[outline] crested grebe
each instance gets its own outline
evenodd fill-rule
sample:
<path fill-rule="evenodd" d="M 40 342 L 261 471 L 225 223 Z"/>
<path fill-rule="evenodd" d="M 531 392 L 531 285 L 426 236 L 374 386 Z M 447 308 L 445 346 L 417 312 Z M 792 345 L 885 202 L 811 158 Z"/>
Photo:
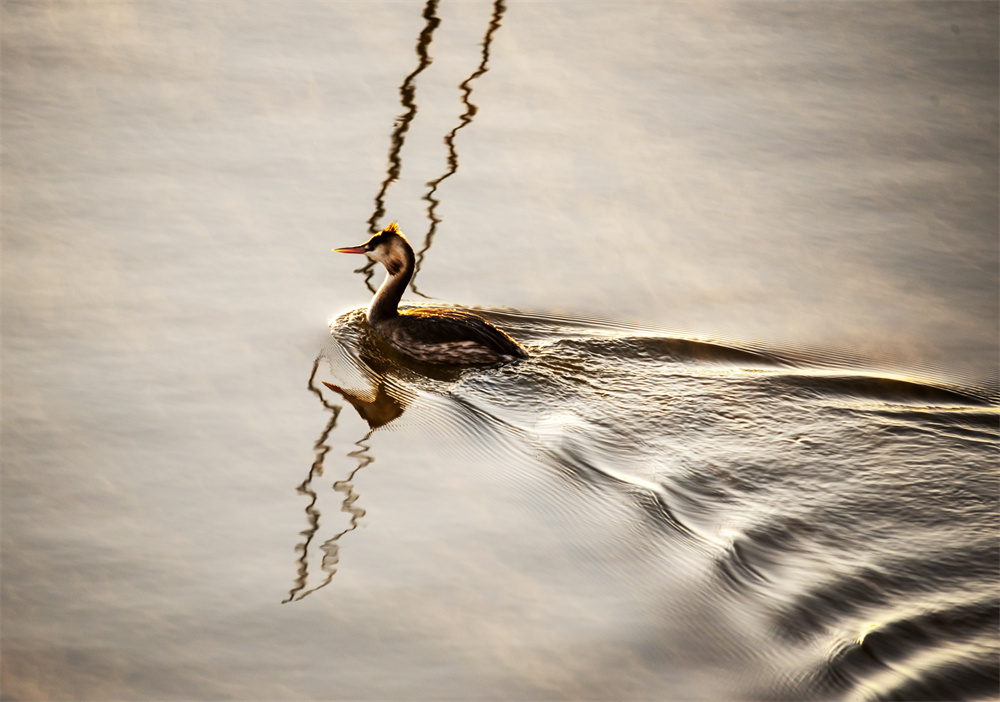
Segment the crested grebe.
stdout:
<path fill-rule="evenodd" d="M 397 306 L 413 274 L 415 261 L 413 249 L 394 222 L 360 246 L 332 249 L 336 252 L 362 254 L 383 264 L 388 274 L 367 309 L 367 320 L 376 333 L 402 353 L 423 362 L 435 364 L 491 364 L 529 357 L 527 351 L 509 336 L 478 316 L 470 313 L 451 309 L 427 308 L 398 311 Z"/>

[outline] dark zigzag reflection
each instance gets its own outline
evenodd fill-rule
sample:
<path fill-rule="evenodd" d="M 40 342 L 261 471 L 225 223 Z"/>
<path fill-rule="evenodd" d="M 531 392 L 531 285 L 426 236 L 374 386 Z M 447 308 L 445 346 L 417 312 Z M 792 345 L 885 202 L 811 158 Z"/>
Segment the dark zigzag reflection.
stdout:
<path fill-rule="evenodd" d="M 348 533 L 356 529 L 361 518 L 365 517 L 365 510 L 353 505 L 360 497 L 354 490 L 353 480 L 359 471 L 375 460 L 368 453 L 370 446 L 365 443 L 370 437 L 371 431 L 354 444 L 360 448 L 347 454 L 358 461 L 358 466 L 352 470 L 346 478 L 333 482 L 333 489 L 344 495 L 340 511 L 351 515 L 348 526 L 327 540 L 319 547 L 323 554 L 321 561 L 321 570 L 327 575 L 320 584 L 310 589 L 303 591 L 306 579 L 305 562 L 306 552 L 303 548 L 303 559 L 300 563 L 300 576 L 285 602 L 302 599 L 329 584 L 336 573 L 339 560 L 339 540 Z M 311 522 L 310 528 L 301 533 L 307 534 L 306 545 L 311 541 L 319 527 L 319 511 L 314 509 L 315 520 Z M 307 487 L 306 492 L 312 495 L 313 500 L 309 507 L 315 502 L 317 494 Z"/>
<path fill-rule="evenodd" d="M 308 555 L 309 547 L 319 527 L 320 513 L 315 507 L 318 497 L 311 485 L 314 478 L 322 476 L 325 458 L 331 447 L 326 443 L 331 432 L 336 425 L 342 407 L 328 403 L 315 384 L 315 378 L 319 365 L 321 355 L 314 360 L 311 374 L 307 383 L 307 389 L 318 397 L 323 406 L 331 412 L 331 416 L 320 436 L 314 444 L 315 457 L 306 479 L 297 488 L 298 493 L 312 498 L 305 509 L 308 526 L 301 534 L 307 538 L 295 547 L 299 553 L 297 578 L 293 587 L 284 603 L 292 601 L 298 592 L 304 589 L 308 576 Z"/>
<path fill-rule="evenodd" d="M 430 190 L 421 198 L 428 202 L 427 214 L 430 221 L 430 228 L 426 234 L 422 248 L 417 252 L 414 273 L 410 286 L 414 293 L 427 298 L 415 285 L 416 278 L 419 273 L 425 254 L 432 245 L 437 226 L 442 220 L 434 214 L 441 201 L 433 197 L 442 182 L 458 171 L 458 158 L 455 142 L 457 132 L 470 124 L 478 111 L 478 107 L 471 102 L 472 82 L 487 72 L 490 48 L 494 33 L 500 28 L 502 16 L 506 9 L 505 0 L 495 0 L 491 19 L 482 43 L 481 62 L 469 77 L 459 84 L 465 111 L 459 118 L 459 123 L 443 138 L 448 150 L 448 170 L 438 178 L 430 181 L 426 184 Z"/>
<path fill-rule="evenodd" d="M 308 578 L 309 548 L 319 529 L 321 514 L 316 507 L 318 496 L 312 485 L 314 479 L 323 475 L 325 458 L 331 448 L 327 442 L 343 406 L 329 404 L 314 382 L 322 354 L 315 359 L 307 387 L 331 413 L 331 417 L 314 446 L 316 456 L 304 481 L 297 487 L 297 492 L 311 498 L 305 509 L 308 527 L 300 533 L 306 539 L 295 547 L 299 554 L 296 581 L 283 603 L 299 600 L 328 584 L 336 572 L 336 567 L 339 561 L 339 540 L 347 533 L 354 530 L 365 513 L 363 509 L 353 506 L 359 496 L 354 491 L 352 482 L 357 473 L 375 459 L 366 454 L 370 447 L 365 443 L 371 436 L 371 431 L 354 444 L 360 448 L 346 455 L 357 460 L 358 464 L 345 479 L 334 482 L 333 489 L 345 495 L 341 505 L 341 511 L 352 515 L 348 527 L 324 542 L 319 548 L 323 552 L 320 567 L 327 577 L 317 586 L 305 591 Z"/>
<path fill-rule="evenodd" d="M 404 80 L 399 89 L 401 105 L 407 110 L 396 118 L 391 138 L 391 145 L 388 157 L 389 166 L 387 174 L 375 199 L 375 209 L 367 222 L 369 234 L 375 235 L 381 228 L 379 221 L 385 214 L 385 196 L 389 186 L 399 178 L 402 166 L 400 154 L 405 141 L 405 135 L 417 112 L 415 78 L 432 63 L 429 51 L 435 29 L 439 26 L 440 20 L 436 15 L 438 0 L 428 0 L 422 14 L 426 23 L 418 38 L 416 52 L 419 58 L 418 66 Z M 354 272 L 364 273 L 366 285 L 373 294 L 375 289 L 371 282 L 374 272 L 374 261 L 369 260 L 365 265 Z"/>
<path fill-rule="evenodd" d="M 353 444 L 358 448 L 346 455 L 357 461 L 357 465 L 344 479 L 335 481 L 332 486 L 335 492 L 344 494 L 339 511 L 351 515 L 348 526 L 321 544 L 320 568 L 326 575 L 320 584 L 308 590 L 310 547 L 321 527 L 321 513 L 317 505 L 319 496 L 312 486 L 314 479 L 323 475 L 325 459 L 332 447 L 327 443 L 342 410 L 342 406 L 333 404 L 326 400 L 316 382 L 320 361 L 325 355 L 322 351 L 314 361 L 307 387 L 331 413 L 330 419 L 314 445 L 315 457 L 306 479 L 297 487 L 297 492 L 308 497 L 309 502 L 305 509 L 308 527 L 300 533 L 305 539 L 296 546 L 298 567 L 294 585 L 283 603 L 300 600 L 330 583 L 339 563 L 339 541 L 346 534 L 355 530 L 366 511 L 354 505 L 360 497 L 354 490 L 353 481 L 360 470 L 373 462 L 368 441 L 375 429 L 390 423 L 403 414 L 407 400 L 393 397 L 382 375 L 383 367 L 371 359 L 365 360 L 366 365 L 374 362 L 373 377 L 379 379 L 370 396 L 366 393 L 358 394 L 325 381 L 321 383 L 348 401 L 369 426 L 369 431 Z"/>

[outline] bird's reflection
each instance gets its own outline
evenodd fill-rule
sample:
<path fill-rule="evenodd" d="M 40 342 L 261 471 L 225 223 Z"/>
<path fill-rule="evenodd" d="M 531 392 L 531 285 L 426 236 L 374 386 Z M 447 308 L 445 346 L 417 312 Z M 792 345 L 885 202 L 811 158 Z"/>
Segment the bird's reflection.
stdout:
<path fill-rule="evenodd" d="M 348 533 L 354 531 L 365 514 L 365 510 L 355 504 L 359 498 L 354 482 L 359 472 L 374 461 L 368 442 L 374 430 L 390 423 L 403 414 L 406 404 L 404 399 L 394 396 L 388 389 L 384 375 L 388 362 L 376 354 L 364 353 L 358 360 L 365 364 L 365 369 L 375 383 L 375 387 L 366 391 L 351 390 L 322 380 L 322 385 L 336 393 L 350 404 L 369 427 L 367 433 L 353 444 L 355 448 L 345 455 L 357 463 L 344 478 L 335 481 L 332 486 L 334 491 L 343 495 L 339 511 L 350 515 L 348 525 L 318 546 L 318 556 L 311 551 L 313 543 L 320 530 L 322 515 L 318 505 L 320 496 L 314 487 L 314 481 L 323 476 L 325 461 L 331 449 L 329 439 L 343 408 L 328 401 L 316 381 L 322 360 L 329 357 L 321 353 L 314 361 L 307 386 L 330 414 L 330 418 L 314 444 L 315 458 L 304 481 L 297 488 L 297 492 L 310 500 L 305 508 L 307 527 L 300 534 L 305 538 L 295 547 L 298 554 L 297 574 L 293 586 L 284 602 L 299 600 L 329 584 L 339 564 L 339 541 Z M 315 586 L 308 588 L 311 555 L 318 558 L 322 580 Z"/>
<path fill-rule="evenodd" d="M 353 406 L 358 413 L 369 425 L 372 430 L 388 424 L 400 416 L 403 412 L 404 407 L 402 403 L 388 392 L 384 381 L 380 381 L 376 388 L 374 398 L 370 399 L 364 396 L 350 392 L 336 385 L 323 381 L 323 385 L 338 393 Z"/>

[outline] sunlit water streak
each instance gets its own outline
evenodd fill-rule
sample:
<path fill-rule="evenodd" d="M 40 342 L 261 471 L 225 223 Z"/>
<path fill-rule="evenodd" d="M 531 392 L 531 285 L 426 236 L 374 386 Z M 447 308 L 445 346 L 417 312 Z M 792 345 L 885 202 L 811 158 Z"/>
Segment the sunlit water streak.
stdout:
<path fill-rule="evenodd" d="M 683 587 L 712 596 L 721 616 L 752 620 L 759 654 L 779 673 L 752 683 L 749 697 L 816 698 L 830 695 L 890 699 L 937 695 L 951 699 L 977 699 L 995 692 L 998 682 L 996 509 L 999 414 L 996 405 L 957 388 L 936 387 L 858 373 L 811 368 L 765 353 L 670 337 L 631 335 L 591 322 L 581 327 L 570 320 L 498 312 L 510 333 L 529 342 L 530 360 L 487 370 L 436 369 L 408 362 L 373 336 L 359 311 L 332 321 L 333 337 L 318 362 L 328 388 L 366 378 L 377 387 L 353 391 L 392 405 L 389 423 L 409 413 L 413 430 L 429 424 L 457 434 L 464 442 L 526 461 L 555 480 L 545 490 L 567 490 L 598 506 L 609 498 L 628 509 L 637 539 L 672 549 Z M 736 652 L 753 638 L 725 644 Z"/>

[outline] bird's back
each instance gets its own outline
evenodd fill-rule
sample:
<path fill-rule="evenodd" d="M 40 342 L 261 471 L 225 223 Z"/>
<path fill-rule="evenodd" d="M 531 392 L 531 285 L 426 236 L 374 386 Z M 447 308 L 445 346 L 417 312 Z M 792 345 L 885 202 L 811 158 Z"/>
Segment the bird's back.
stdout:
<path fill-rule="evenodd" d="M 528 357 L 526 350 L 507 335 L 475 314 L 456 310 L 435 308 L 422 308 L 401 311 L 399 316 L 376 324 L 376 331 L 400 351 L 420 361 L 441 364 L 486 364 Z"/>

